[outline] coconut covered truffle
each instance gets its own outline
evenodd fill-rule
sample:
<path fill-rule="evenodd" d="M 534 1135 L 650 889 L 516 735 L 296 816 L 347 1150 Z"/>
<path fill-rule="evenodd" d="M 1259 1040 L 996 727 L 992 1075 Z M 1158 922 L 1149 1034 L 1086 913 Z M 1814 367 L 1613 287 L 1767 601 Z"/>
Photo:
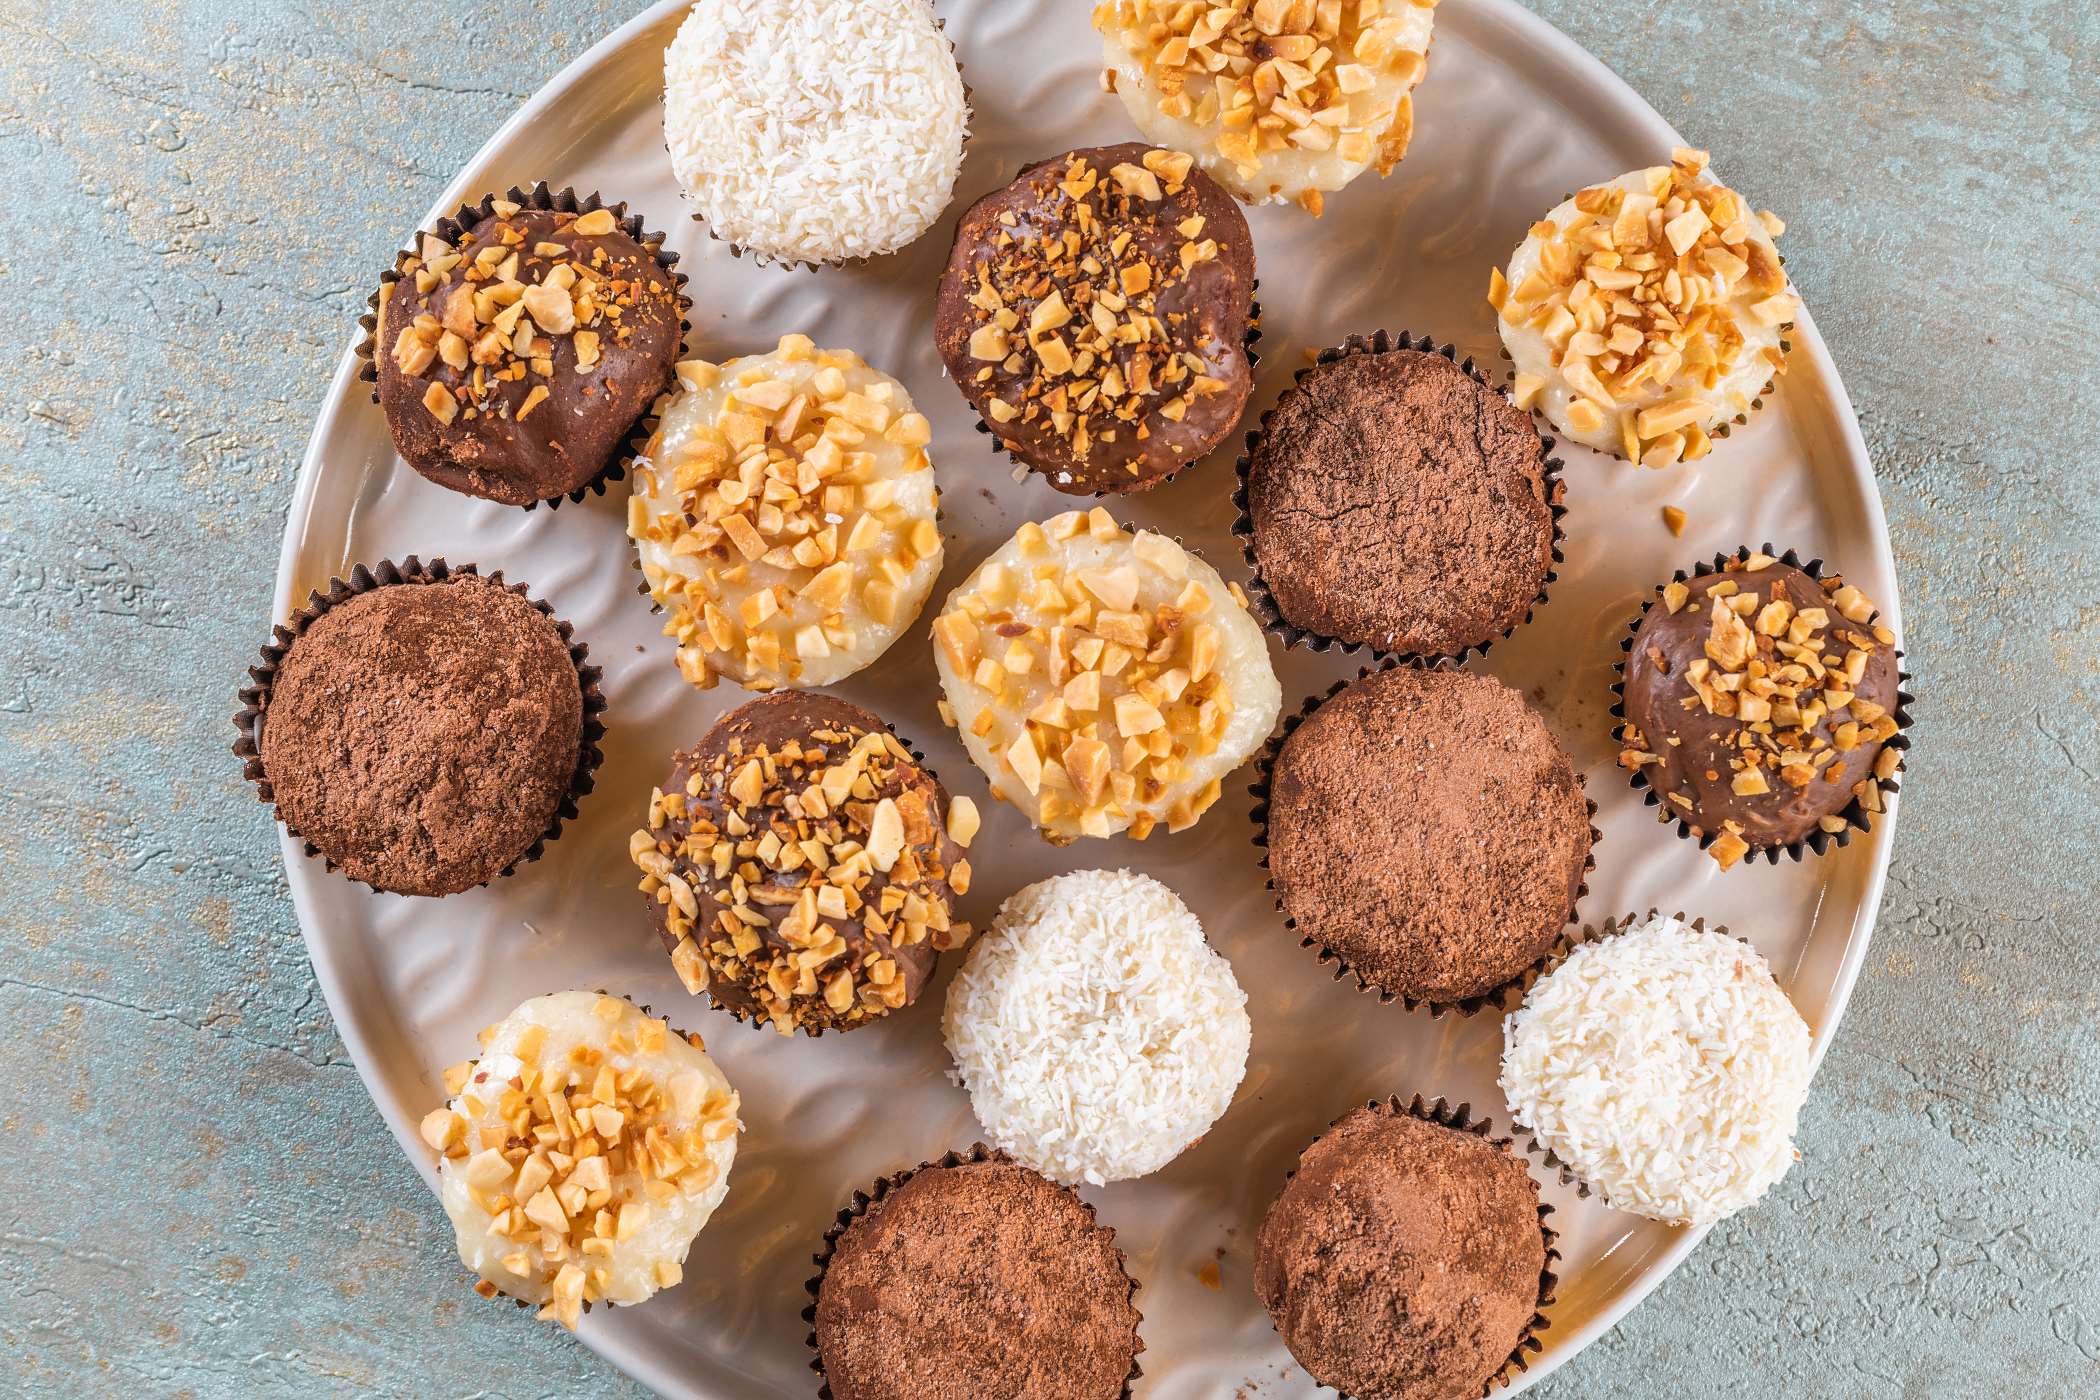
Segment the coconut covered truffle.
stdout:
<path fill-rule="evenodd" d="M 926 0 L 697 0 L 665 54 L 664 133 L 672 167 L 696 212 L 715 235 L 741 249 L 786 262 L 833 263 L 891 253 L 914 241 L 933 224 L 950 200 L 970 121 L 965 89 L 951 47 Z"/>
<path fill-rule="evenodd" d="M 651 596 L 667 615 L 663 633 L 676 640 L 679 671 L 696 686 L 709 689 L 723 675 L 752 690 L 820 687 L 840 681 L 874 662 L 917 617 L 941 569 L 943 554 L 927 422 L 902 384 L 846 350 L 818 349 L 806 335 L 787 335 L 772 353 L 713 364 L 695 359 L 677 366 L 683 391 L 668 404 L 636 474 L 628 524 Z"/>
<path fill-rule="evenodd" d="M 1093 24 L 1103 34 L 1107 80 L 1147 139 L 1194 153 L 1221 184 L 1252 203 L 1296 202 L 1316 216 L 1323 210 L 1323 192 L 1341 189 L 1369 169 L 1388 175 L 1407 151 L 1413 128 L 1412 92 L 1426 73 L 1436 0 L 1230 0 L 1201 4 L 1178 0 L 1101 0 L 1093 6 Z"/>
<path fill-rule="evenodd" d="M 1029 886 L 1005 901 L 991 931 L 975 946 L 948 994 L 946 1041 L 980 1122 L 995 1145 L 1057 1181 L 1101 1184 L 1150 1174 L 1181 1154 L 1225 1112 L 1244 1073 L 1251 1033 L 1245 998 L 1228 962 L 1207 944 L 1200 923 L 1173 891 L 1144 875 L 1094 870 L 1064 875 Z"/>
<path fill-rule="evenodd" d="M 977 829 L 978 812 L 967 797 L 950 803 L 937 781 L 874 713 L 826 694 L 788 693 L 754 700 L 722 717 L 695 748 L 677 753 L 670 777 L 651 794 L 647 827 L 631 834 L 630 849 L 655 927 L 685 988 L 737 1016 L 787 1033 L 855 1029 L 917 1000 L 941 951 L 963 945 L 971 926 L 953 918 L 953 902 L 970 888 L 971 870 L 962 853 Z"/>
<path fill-rule="evenodd" d="M 1012 803 L 1054 842 L 1124 833 L 1142 841 L 1161 823 L 1174 833 L 1193 825 L 1221 794 L 1223 777 L 1251 755 L 1271 730 L 1282 700 L 1261 632 L 1238 595 L 1209 565 L 1162 534 L 1124 531 L 1103 508 L 1025 524 L 950 595 L 934 625 L 936 660 L 950 718 L 998 796 Z"/>
<path fill-rule="evenodd" d="M 1489 299 L 1515 370 L 1511 393 L 1520 407 L 1538 409 L 1568 438 L 1646 466 L 1663 467 L 1708 455 L 1716 423 L 1744 415 L 1785 365 L 1783 333 L 1800 311 L 1774 242 L 1785 225 L 1712 177 L 1705 151 L 1678 148 L 1670 164 L 1636 171 L 1577 193 L 1535 224 L 1504 270 L 1491 273 Z"/>
<path fill-rule="evenodd" d="M 464 1265 L 482 1277 L 476 1291 L 542 1305 L 539 1316 L 572 1328 L 591 1303 L 635 1304 L 680 1281 L 689 1246 L 723 1199 L 737 1144 L 739 1098 L 702 1046 L 621 998 L 571 990 L 527 1001 L 483 1034 L 480 1058 L 446 1071 L 450 1103 L 424 1117 L 421 1136 L 438 1153 L 441 1194 Z"/>
<path fill-rule="evenodd" d="M 1507 1019 L 1500 1081 L 1516 1120 L 1615 1209 L 1676 1223 L 1708 1224 L 1755 1203 L 1796 1159 L 1792 1139 L 1811 1073 L 1811 1034 L 1757 950 L 1728 934 L 1652 914 L 1615 935 L 1580 947 L 1532 988 L 1521 1007 Z"/>

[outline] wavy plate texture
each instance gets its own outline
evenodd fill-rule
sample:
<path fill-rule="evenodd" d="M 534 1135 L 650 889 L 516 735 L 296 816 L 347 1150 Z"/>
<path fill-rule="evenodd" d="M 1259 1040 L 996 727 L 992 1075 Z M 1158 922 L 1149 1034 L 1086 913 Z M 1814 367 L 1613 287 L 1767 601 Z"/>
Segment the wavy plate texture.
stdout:
<path fill-rule="evenodd" d="M 614 988 L 699 1029 L 743 1095 L 747 1128 L 726 1203 L 694 1248 L 682 1286 L 642 1308 L 587 1317 L 583 1340 L 660 1392 L 713 1399 L 812 1394 L 801 1312 L 812 1251 L 852 1190 L 980 1135 L 939 1036 L 943 979 L 912 1012 L 855 1035 L 787 1040 L 702 1008 L 682 991 L 644 919 L 624 847 L 673 748 L 690 743 L 742 693 L 688 688 L 637 584 L 622 526 L 627 484 L 558 512 L 508 509 L 443 492 L 404 466 L 347 359 L 316 429 L 287 527 L 277 615 L 356 562 L 413 553 L 505 571 L 572 621 L 605 671 L 607 757 L 576 824 L 519 875 L 441 902 L 378 896 L 332 876 L 287 840 L 283 852 L 311 957 L 336 1019 L 386 1120 L 427 1173 L 414 1122 L 441 1098 L 440 1068 L 472 1054 L 477 1030 L 527 996 L 570 986 Z M 1249 991 L 1256 1035 L 1238 1101 L 1205 1140 L 1152 1179 L 1084 1192 L 1119 1233 L 1141 1287 L 1148 1397 L 1309 1394 L 1248 1283 L 1255 1227 L 1302 1145 L 1348 1106 L 1395 1093 L 1468 1101 L 1503 1130 L 1497 1017 L 1430 1019 L 1337 984 L 1274 913 L 1251 841 L 1245 771 L 1196 829 L 1178 836 L 1050 848 L 999 806 L 940 720 L 925 618 L 877 665 L 839 689 L 883 714 L 987 813 L 965 914 L 980 925 L 1023 883 L 1089 865 L 1141 868 L 1182 892 Z M 1608 708 L 1619 639 L 1643 592 L 1694 560 L 1764 540 L 1828 558 L 1894 611 L 1893 575 L 1871 473 L 1834 369 L 1806 317 L 1775 402 L 1695 467 L 1651 473 L 1566 445 L 1567 561 L 1538 616 L 1476 665 L 1525 689 L 1585 771 L 1603 838 L 1580 917 L 1591 922 L 1656 904 L 1722 921 L 1762 948 L 1825 1045 L 1866 945 L 1888 850 L 1891 821 L 1822 862 L 1716 870 L 1694 845 L 1659 824 L 1614 765 Z M 438 204 L 541 179 L 629 202 L 682 253 L 694 303 L 688 353 L 715 359 L 766 349 L 789 330 L 852 348 L 904 381 L 933 422 L 949 549 L 937 600 L 1019 523 L 1070 504 L 1034 479 L 1018 484 L 943 374 L 930 334 L 932 294 L 959 210 L 1035 157 L 1133 135 L 1120 104 L 1097 87 L 1097 44 L 1082 0 L 940 0 L 976 101 L 975 133 L 953 207 L 933 232 L 899 256 L 819 275 L 740 261 L 685 216 L 660 142 L 660 57 L 681 12 L 659 5 L 607 39 L 519 112 Z M 1410 156 L 1389 180 L 1362 179 L 1315 221 L 1290 208 L 1251 211 L 1266 319 L 1252 423 L 1312 351 L 1382 327 L 1429 334 L 1505 374 L 1483 289 L 1533 219 L 1579 185 L 1666 159 L 1673 133 L 1603 67 L 1506 0 L 1444 0 Z M 1696 1243 L 1696 1235 L 1617 1214 L 1547 1181 L 1565 1264 L 1534 1379 L 1606 1329 Z M 1234 439 L 1153 494 L 1109 505 L 1122 520 L 1179 534 L 1231 578 L 1245 578 L 1231 530 Z M 1290 713 L 1358 662 L 1299 651 L 1276 655 Z M 1750 190 L 1752 201 L 1790 215 L 1786 190 Z M 1690 516 L 1681 540 L 1659 523 L 1664 503 Z M 434 1199 L 407 1204 L 443 1231 Z"/>

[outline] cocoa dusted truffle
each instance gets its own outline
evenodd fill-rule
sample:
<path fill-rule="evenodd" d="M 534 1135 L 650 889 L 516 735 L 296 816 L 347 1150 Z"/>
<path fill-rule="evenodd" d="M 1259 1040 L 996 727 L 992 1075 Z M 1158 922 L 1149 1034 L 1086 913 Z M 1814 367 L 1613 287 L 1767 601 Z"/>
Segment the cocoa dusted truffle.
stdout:
<path fill-rule="evenodd" d="M 665 785 L 651 794 L 647 828 L 634 832 L 630 845 L 654 923 L 688 992 L 707 992 L 720 1009 L 785 1033 L 857 1028 L 915 1001 L 930 977 L 939 951 L 960 947 L 972 930 L 953 918 L 953 900 L 968 890 L 971 871 L 961 852 L 977 830 L 978 813 L 967 797 L 951 804 L 936 780 L 873 713 L 828 695 L 788 692 L 754 700 L 720 718 L 696 748 L 678 753 Z"/>
<path fill-rule="evenodd" d="M 1132 143 L 1076 150 L 1025 168 L 1011 184 L 980 199 L 961 218 L 936 303 L 936 341 L 951 376 L 1003 447 L 1061 491 L 1073 494 L 1134 492 L 1156 485 L 1211 451 L 1237 424 L 1252 386 L 1247 340 L 1253 314 L 1254 256 L 1248 225 L 1234 201 L 1184 153 Z"/>
<path fill-rule="evenodd" d="M 1660 797 L 1663 820 L 1680 820 L 1725 870 L 1753 851 L 1769 852 L 1864 825 L 1900 772 L 1900 664 L 1894 638 L 1870 599 L 1835 575 L 1821 578 L 1767 553 L 1746 550 L 1706 571 L 1665 584 L 1639 621 L 1623 666 L 1620 762 Z"/>
<path fill-rule="evenodd" d="M 1267 1212 L 1257 1238 L 1253 1285 L 1295 1359 L 1320 1383 L 1359 1400 L 1471 1400 L 1483 1393 L 1532 1334 L 1545 1287 L 1548 1246 L 1539 1215 L 1539 1192 L 1521 1159 L 1480 1130 L 1445 1125 L 1389 1101 L 1350 1111 L 1303 1152 L 1294 1173 Z"/>
<path fill-rule="evenodd" d="M 1110 1230 L 1077 1195 L 1027 1168 L 979 1148 L 973 1160 L 951 1158 L 884 1182 L 849 1219 L 824 1260 L 811 1319 L 820 1372 L 834 1400 L 979 1400 L 993 1396 L 1072 1400 L 1115 1400 L 1126 1393 L 1140 1346 L 1134 1289 Z"/>
<path fill-rule="evenodd" d="M 669 387 L 684 329 L 680 284 L 658 242 L 643 243 L 640 222 L 605 208 L 577 212 L 494 198 L 423 237 L 379 295 L 372 350 L 381 402 L 398 453 L 417 471 L 442 487 L 507 504 L 526 505 L 581 489 L 604 471 L 655 399 Z"/>
<path fill-rule="evenodd" d="M 1451 657 L 1505 636 L 1526 619 L 1553 573 L 1559 484 L 1531 418 L 1444 353 L 1392 343 L 1382 333 L 1373 340 L 1355 339 L 1306 371 L 1264 418 L 1244 468 L 1249 556 L 1281 622 L 1303 633 L 1395 653 Z"/>
<path fill-rule="evenodd" d="M 1273 758 L 1266 823 L 1270 874 L 1280 908 L 1307 940 L 1321 945 L 1373 991 L 1441 1006 L 1498 993 L 1549 952 L 1573 916 L 1593 840 L 1581 780 L 1564 750 L 1519 693 L 1495 679 L 1455 670 L 1400 667 L 1370 673 L 1321 702 L 1283 739 Z"/>
<path fill-rule="evenodd" d="M 290 642 L 261 700 L 255 744 L 269 794 L 285 824 L 347 875 L 384 891 L 438 897 L 484 884 L 528 856 L 554 823 L 582 768 L 585 698 L 577 664 L 560 625 L 496 577 L 454 572 L 440 578 L 414 578 L 373 588 L 328 606 Z"/>

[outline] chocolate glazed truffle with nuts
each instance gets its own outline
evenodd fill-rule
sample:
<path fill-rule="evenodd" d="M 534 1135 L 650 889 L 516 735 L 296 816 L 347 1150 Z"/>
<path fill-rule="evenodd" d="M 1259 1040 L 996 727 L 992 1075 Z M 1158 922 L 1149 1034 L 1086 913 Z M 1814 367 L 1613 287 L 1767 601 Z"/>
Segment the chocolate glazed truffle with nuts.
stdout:
<path fill-rule="evenodd" d="M 490 199 L 423 236 L 379 294 L 372 351 L 381 403 L 398 452 L 418 473 L 449 489 L 511 505 L 527 505 L 578 491 L 603 473 L 658 395 L 668 389 L 683 333 L 680 281 L 658 245 L 639 242 L 640 224 L 605 207 L 576 211 L 551 207 L 543 186 L 530 200 Z"/>
<path fill-rule="evenodd" d="M 1155 486 L 1211 451 L 1237 424 L 1253 384 L 1248 341 L 1253 320 L 1254 254 L 1246 220 L 1229 195 L 1181 153 L 1130 143 L 1076 150 L 1026 167 L 1011 184 L 977 201 L 960 220 L 935 307 L 937 345 L 953 379 L 1004 449 L 1066 494 L 1126 493 Z"/>
<path fill-rule="evenodd" d="M 722 717 L 697 747 L 677 755 L 666 785 L 652 793 L 647 827 L 632 834 L 630 847 L 657 930 L 686 989 L 739 1017 L 788 1033 L 854 1029 L 913 1002 L 930 979 L 938 952 L 962 946 L 971 927 L 953 919 L 953 900 L 968 891 L 971 872 L 962 852 L 976 832 L 979 813 L 967 797 L 950 802 L 935 779 L 872 712 L 824 694 L 784 693 L 753 701 Z"/>
<path fill-rule="evenodd" d="M 1756 852 L 1776 861 L 1780 850 L 1842 837 L 1880 811 L 1901 770 L 1905 697 L 1894 634 L 1880 622 L 1876 606 L 1857 588 L 1762 551 L 1747 551 L 1665 585 L 1638 620 L 1623 667 L 1619 761 L 1660 799 L 1662 819 L 1680 821 L 1724 870 Z"/>

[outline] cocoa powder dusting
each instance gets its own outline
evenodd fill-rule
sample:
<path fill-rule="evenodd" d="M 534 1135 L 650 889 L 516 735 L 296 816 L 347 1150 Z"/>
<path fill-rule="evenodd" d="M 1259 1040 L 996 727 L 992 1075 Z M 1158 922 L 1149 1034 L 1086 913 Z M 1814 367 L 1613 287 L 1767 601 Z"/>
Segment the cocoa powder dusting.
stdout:
<path fill-rule="evenodd" d="M 1136 1333 L 1139 1317 L 1113 1235 L 1074 1194 L 1017 1163 L 988 1161 L 920 1169 L 853 1224 L 840 1239 L 820 1285 L 814 1324 L 824 1375 L 836 1400 L 1113 1400 L 1121 1394 L 1140 1346 Z"/>
<path fill-rule="evenodd" d="M 1439 354 L 1407 350 L 1353 354 L 1314 368 L 1278 402 L 1249 465 L 1248 488 L 1254 552 L 1284 620 L 1309 632 L 1396 652 L 1447 656 L 1496 639 L 1519 624 L 1538 596 L 1552 563 L 1553 526 L 1542 440 L 1526 415 Z"/>
<path fill-rule="evenodd" d="M 1573 915 L 1591 841 L 1586 800 L 1570 759 L 1520 694 L 1494 679 L 1463 672 L 1401 668 L 1374 672 L 1320 705 L 1285 742 L 1274 766 L 1269 833 L 1271 874 L 1279 899 L 1301 933 L 1328 947 L 1376 989 L 1446 1004 L 1493 990 L 1545 954 Z"/>
<path fill-rule="evenodd" d="M 282 819 L 351 877 L 402 894 L 442 896 L 484 883 L 521 858 L 546 831 L 573 779 L 581 746 L 582 694 L 575 665 L 554 623 L 524 599 L 487 578 L 457 573 L 440 582 L 392 584 L 358 596 L 322 613 L 295 642 L 279 668 L 264 711 L 259 748 Z"/>

